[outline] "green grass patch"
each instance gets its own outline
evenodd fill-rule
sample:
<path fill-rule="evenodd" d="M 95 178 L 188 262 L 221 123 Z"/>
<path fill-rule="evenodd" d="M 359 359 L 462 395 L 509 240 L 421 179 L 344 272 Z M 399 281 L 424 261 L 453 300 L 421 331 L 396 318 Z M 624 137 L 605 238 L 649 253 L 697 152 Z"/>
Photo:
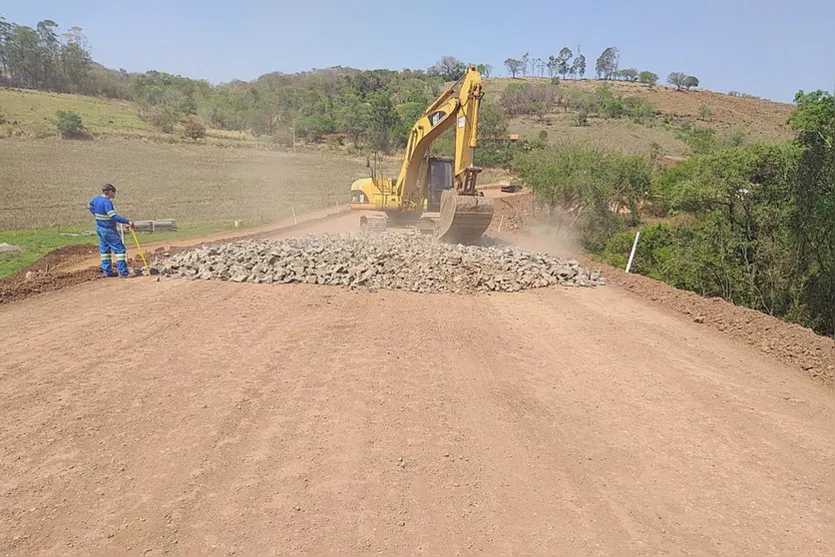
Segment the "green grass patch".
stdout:
<path fill-rule="evenodd" d="M 24 269 L 52 251 L 63 247 L 86 244 L 97 245 L 98 241 L 97 236 L 78 236 L 82 233 L 92 231 L 93 227 L 74 226 L 21 230 L 0 230 L 0 243 L 7 243 L 21 247 L 21 252 L 11 257 L 0 255 L 0 278 L 8 277 Z M 179 230 L 153 233 L 137 233 L 140 244 L 169 241 L 184 240 L 234 229 L 234 222 L 229 220 L 213 220 L 177 223 Z M 125 241 L 130 254 L 136 253 L 134 243 L 130 235 L 126 232 Z M 242 226 L 239 230 L 260 225 L 262 223 L 253 221 Z"/>
<path fill-rule="evenodd" d="M 95 236 L 90 237 L 62 236 L 61 233 L 81 233 L 85 228 L 79 227 L 68 229 L 53 228 L 38 230 L 0 230 L 0 243 L 7 243 L 21 247 L 21 252 L 13 256 L 0 256 L 0 278 L 6 277 L 16 273 L 30 265 L 51 251 L 71 245 L 86 244 L 94 244 L 98 241 Z"/>

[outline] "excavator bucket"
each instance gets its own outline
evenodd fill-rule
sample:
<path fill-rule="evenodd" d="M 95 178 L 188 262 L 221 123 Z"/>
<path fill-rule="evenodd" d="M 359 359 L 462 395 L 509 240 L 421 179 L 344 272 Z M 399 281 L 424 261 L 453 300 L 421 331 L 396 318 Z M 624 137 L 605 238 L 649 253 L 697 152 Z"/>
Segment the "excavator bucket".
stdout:
<path fill-rule="evenodd" d="M 493 200 L 482 196 L 460 195 L 454 190 L 442 191 L 440 207 L 440 216 L 437 223 L 436 238 L 444 242 L 467 244 L 474 243 L 478 241 L 491 223 L 493 215 Z"/>

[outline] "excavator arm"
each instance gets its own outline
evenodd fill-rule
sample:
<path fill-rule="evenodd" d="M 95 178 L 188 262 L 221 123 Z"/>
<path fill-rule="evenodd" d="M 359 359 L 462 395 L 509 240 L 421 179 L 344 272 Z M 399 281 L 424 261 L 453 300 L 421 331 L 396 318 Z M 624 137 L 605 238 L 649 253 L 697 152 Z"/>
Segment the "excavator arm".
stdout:
<path fill-rule="evenodd" d="M 480 74 L 475 67 L 470 66 L 463 77 L 444 91 L 424 112 L 415 123 L 410 132 L 401 169 L 394 189 L 402 201 L 402 210 L 411 210 L 422 205 L 425 193 L 418 185 L 424 160 L 433 142 L 442 134 L 453 126 L 456 127 L 454 170 L 454 186 L 458 192 L 470 195 L 475 195 L 475 181 L 468 177 L 475 174 L 472 170 L 472 151 L 477 145 L 478 116 L 482 93 L 482 82 Z M 460 85 L 459 93 L 455 95 L 455 89 Z"/>

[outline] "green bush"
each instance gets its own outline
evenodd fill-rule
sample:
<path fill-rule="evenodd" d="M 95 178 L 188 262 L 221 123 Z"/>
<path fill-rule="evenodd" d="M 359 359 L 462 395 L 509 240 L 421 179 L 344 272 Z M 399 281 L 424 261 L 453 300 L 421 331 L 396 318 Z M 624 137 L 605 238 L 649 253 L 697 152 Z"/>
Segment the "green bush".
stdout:
<path fill-rule="evenodd" d="M 330 118 L 320 115 L 313 115 L 301 117 L 296 120 L 296 132 L 299 137 L 305 138 L 311 141 L 318 142 L 322 141 L 325 135 L 336 131 L 336 123 Z"/>
<path fill-rule="evenodd" d="M 625 114 L 625 110 L 623 102 L 619 97 L 613 97 L 604 101 L 601 111 L 601 115 L 607 118 L 620 118 Z"/>
<path fill-rule="evenodd" d="M 630 232 L 622 232 L 610 237 L 600 255 L 601 260 L 607 264 L 620 269 L 624 269 L 628 261 L 628 257 L 634 240 L 634 233 Z"/>
<path fill-rule="evenodd" d="M 640 119 L 649 118 L 654 114 L 656 107 L 651 102 L 644 98 L 638 97 L 626 97 L 622 99 L 625 113 L 633 118 Z"/>
<path fill-rule="evenodd" d="M 63 138 L 73 138 L 82 137 L 86 134 L 86 130 L 83 124 L 81 117 L 76 113 L 72 111 L 64 111 L 62 110 L 57 113 L 58 118 L 56 122 L 56 127 Z"/>
<path fill-rule="evenodd" d="M 631 272 L 649 276 L 658 280 L 669 280 L 668 271 L 668 266 L 673 254 L 674 237 L 675 231 L 668 223 L 658 223 L 651 226 L 641 229 L 639 240 L 632 266 Z M 635 239 L 635 232 L 622 232 L 611 237 L 601 252 L 601 259 L 608 264 L 624 270 Z"/>

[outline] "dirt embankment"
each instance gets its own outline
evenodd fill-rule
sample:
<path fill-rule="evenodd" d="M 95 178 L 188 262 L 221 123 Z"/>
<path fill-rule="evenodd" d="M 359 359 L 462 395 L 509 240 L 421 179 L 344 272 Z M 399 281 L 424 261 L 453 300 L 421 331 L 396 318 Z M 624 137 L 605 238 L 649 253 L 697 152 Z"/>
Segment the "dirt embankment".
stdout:
<path fill-rule="evenodd" d="M 835 385 L 835 340 L 818 335 L 806 327 L 786 322 L 769 315 L 747 308 L 738 306 L 719 298 L 705 298 L 691 292 L 676 289 L 662 282 L 638 275 L 631 274 L 606 266 L 598 265 L 614 284 L 653 302 L 663 305 L 692 317 L 694 322 L 709 325 L 772 356 L 787 364 L 798 367 L 811 377 L 831 386 Z"/>
<path fill-rule="evenodd" d="M 590 269 L 599 271 L 607 278 L 609 286 L 623 289 L 648 301 L 688 316 L 696 323 L 713 327 L 728 335 L 778 359 L 784 363 L 798 368 L 817 381 L 835 387 L 835 340 L 818 335 L 808 328 L 782 320 L 755 310 L 739 306 L 719 298 L 705 298 L 694 293 L 677 289 L 663 282 L 645 276 L 629 273 L 575 253 L 575 257 Z M 513 233 L 508 236 L 518 245 L 528 249 L 564 254 L 572 249 L 569 242 L 559 238 L 537 237 L 520 233 Z"/>

